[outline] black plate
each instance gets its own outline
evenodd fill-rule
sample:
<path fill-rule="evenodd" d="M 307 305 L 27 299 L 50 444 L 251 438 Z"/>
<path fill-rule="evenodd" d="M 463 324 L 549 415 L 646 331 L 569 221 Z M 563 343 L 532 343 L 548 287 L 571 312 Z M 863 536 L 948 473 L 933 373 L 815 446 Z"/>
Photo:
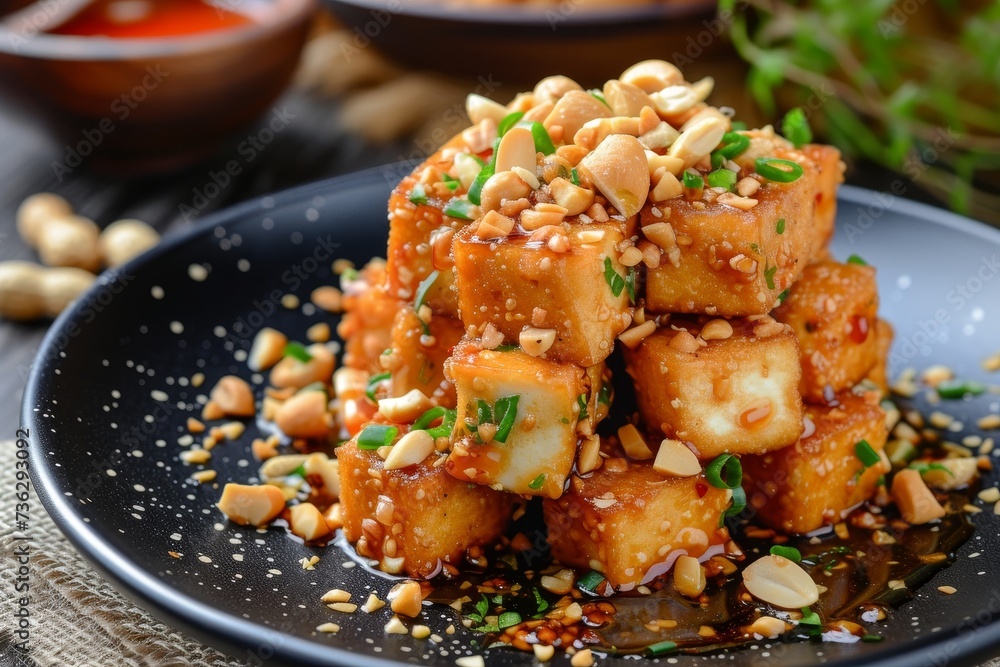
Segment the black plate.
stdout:
<path fill-rule="evenodd" d="M 251 662 L 370 665 L 404 662 L 452 666 L 456 657 L 477 652 L 451 608 L 427 608 L 423 620 L 445 639 L 443 645 L 382 633 L 389 611 L 346 616 L 328 610 L 318 601 L 323 592 L 339 586 L 363 601 L 371 590 L 384 597 L 392 582 L 349 563 L 352 557 L 334 546 L 324 550 L 304 546 L 279 529 L 258 532 L 224 524 L 214 505 L 221 487 L 186 482 L 191 469 L 177 460 L 188 407 L 223 374 L 250 375 L 234 354 L 247 349 L 254 331 L 266 323 L 302 340 L 307 326 L 324 318 L 281 306 L 280 295 L 293 292 L 306 304 L 311 288 L 331 282 L 330 260 L 343 256 L 359 262 L 384 252 L 386 195 L 408 167 L 397 165 L 318 183 L 247 203 L 216 215 L 119 270 L 110 272 L 52 327 L 33 367 L 24 400 L 23 423 L 30 430 L 32 477 L 47 510 L 80 551 L 125 593 L 174 625 Z M 979 362 L 1000 347 L 1000 233 L 954 215 L 873 192 L 844 187 L 841 192 L 837 256 L 859 253 L 879 268 L 883 314 L 898 328 L 893 367 L 947 363 L 963 377 L 988 381 Z M 724 656 L 725 664 L 744 667 L 771 664 L 795 667 L 816 664 L 903 667 L 968 665 L 998 650 L 1000 600 L 1000 519 L 989 510 L 973 517 L 978 532 L 961 550 L 956 561 L 876 629 L 887 637 L 882 643 L 846 645 L 769 642 Z M 255 469 L 248 444 L 256 430 L 252 424 L 242 439 L 215 448 L 212 463 L 220 481 L 249 479 Z M 949 407 L 972 417 L 998 410 L 998 395 L 987 395 Z M 508 650 L 489 651 L 490 665 L 531 665 L 533 657 Z M 677 656 L 679 665 L 716 664 L 716 656 Z M 342 625 L 338 635 L 314 634 L 313 628 L 330 620 Z M 180 383 L 201 370 L 207 378 L 200 390 Z M 209 269 L 207 280 L 198 282 L 188 275 L 192 263 Z M 316 554 L 323 558 L 313 571 L 303 570 L 298 560 Z M 958 594 L 946 597 L 935 589 L 944 583 L 957 587 Z M 600 665 L 636 664 L 625 660 L 601 659 Z M 460 629 L 453 637 L 443 631 L 452 622 Z M 169 401 L 156 401 L 152 392 L 166 392 Z"/>

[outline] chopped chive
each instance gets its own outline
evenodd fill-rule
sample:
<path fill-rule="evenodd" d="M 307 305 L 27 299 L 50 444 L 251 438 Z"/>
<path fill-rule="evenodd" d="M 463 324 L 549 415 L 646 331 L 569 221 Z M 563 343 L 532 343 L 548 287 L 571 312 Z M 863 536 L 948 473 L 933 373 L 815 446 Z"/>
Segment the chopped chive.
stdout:
<path fill-rule="evenodd" d="M 366 394 L 371 401 L 376 401 L 375 392 L 377 385 L 386 380 L 391 379 L 391 375 L 388 371 L 371 376 L 369 379 L 366 388 Z"/>
<path fill-rule="evenodd" d="M 750 247 L 755 253 L 760 254 L 760 249 L 758 244 L 756 243 L 752 243 L 751 242 Z"/>
<path fill-rule="evenodd" d="M 357 444 L 360 449 L 367 450 L 375 450 L 381 447 L 392 445 L 398 433 L 398 428 L 394 426 L 375 424 L 371 424 L 361 431 L 357 438 Z"/>
<path fill-rule="evenodd" d="M 737 179 L 737 174 L 729 169 L 721 168 L 711 172 L 707 176 L 707 180 L 709 187 L 721 187 L 731 191 L 735 186 Z"/>
<path fill-rule="evenodd" d="M 426 205 L 428 202 L 428 198 L 423 184 L 417 182 L 411 190 L 408 198 L 411 203 L 418 205 Z"/>
<path fill-rule="evenodd" d="M 772 181 L 785 183 L 792 182 L 796 180 L 803 175 L 804 171 L 802 166 L 796 162 L 789 160 L 771 157 L 756 158 L 755 164 L 755 168 L 758 174 Z"/>
<path fill-rule="evenodd" d="M 767 287 L 772 290 L 775 289 L 774 277 L 778 266 L 773 266 L 765 269 L 764 274 L 765 279 Z"/>
<path fill-rule="evenodd" d="M 720 516 L 720 528 L 724 523 L 726 518 L 738 516 L 746 508 L 747 498 L 744 490 L 741 486 L 732 490 L 732 498 L 730 507 Z"/>
<path fill-rule="evenodd" d="M 611 108 L 604 96 L 602 91 L 596 89 L 588 90 L 588 93 L 609 108 Z"/>
<path fill-rule="evenodd" d="M 525 114 L 525 112 L 517 111 L 509 114 L 502 119 L 498 125 L 497 132 L 498 138 L 503 136 L 513 127 L 518 123 Z"/>
<path fill-rule="evenodd" d="M 497 626 L 501 630 L 517 625 L 522 622 L 522 617 L 516 612 L 505 612 L 500 615 L 497 622 Z"/>
<path fill-rule="evenodd" d="M 935 389 L 941 398 L 950 399 L 960 399 L 967 395 L 978 396 L 982 394 L 986 391 L 986 386 L 981 383 L 973 381 L 962 381 L 953 379 L 940 382 Z"/>
<path fill-rule="evenodd" d="M 710 155 L 710 165 L 712 170 L 716 170 L 721 169 L 726 160 L 720 151 L 716 150 L 718 151 L 713 151 Z"/>
<path fill-rule="evenodd" d="M 592 594 L 596 594 L 598 586 L 605 580 L 605 576 L 599 572 L 591 570 L 579 578 L 577 582 L 577 587 L 584 591 Z"/>
<path fill-rule="evenodd" d="M 780 218 L 776 225 L 776 230 L 777 234 L 781 235 L 785 232 L 786 224 L 785 218 Z"/>
<path fill-rule="evenodd" d="M 683 187 L 690 189 L 699 189 L 704 186 L 704 182 L 701 176 L 697 173 L 690 170 L 684 172 L 682 179 Z"/>
<path fill-rule="evenodd" d="M 447 186 L 449 190 L 454 191 L 458 188 L 461 184 L 460 180 L 449 175 L 448 173 L 444 172 L 442 175 L 442 182 Z"/>
<path fill-rule="evenodd" d="M 538 474 L 538 476 L 528 484 L 529 488 L 533 490 L 537 490 L 542 487 L 546 479 L 546 474 Z"/>
<path fill-rule="evenodd" d="M 554 154 L 556 150 L 550 136 L 542 123 L 537 121 L 517 123 L 519 126 L 526 127 L 531 131 L 534 142 L 536 152 L 540 152 L 546 155 Z"/>
<path fill-rule="evenodd" d="M 772 555 L 779 556 L 796 563 L 801 562 L 802 558 L 801 554 L 797 548 L 781 545 L 773 545 L 770 549 L 769 553 Z"/>
<path fill-rule="evenodd" d="M 615 270 L 610 257 L 605 257 L 604 264 L 604 276 L 607 283 L 612 292 L 613 296 L 618 297 L 626 286 L 626 280 L 619 274 Z"/>
<path fill-rule="evenodd" d="M 598 402 L 605 405 L 610 406 L 612 398 L 612 392 L 613 388 L 611 383 L 603 382 L 598 395 Z"/>
<path fill-rule="evenodd" d="M 715 151 L 724 159 L 730 160 L 742 154 L 750 145 L 750 138 L 746 135 L 735 132 L 728 132 L 723 135 L 721 146 Z"/>
<path fill-rule="evenodd" d="M 306 347 L 300 343 L 294 341 L 290 341 L 286 345 L 283 352 L 283 356 L 288 357 L 292 357 L 303 363 L 308 363 L 313 358 Z"/>
<path fill-rule="evenodd" d="M 855 453 L 857 457 L 866 469 L 880 462 L 880 456 L 864 438 L 856 443 L 855 448 Z"/>
<path fill-rule="evenodd" d="M 814 611 L 807 607 L 803 607 L 801 610 L 804 617 L 799 621 L 799 625 L 818 627 L 822 627 L 822 622 L 818 614 Z"/>
<path fill-rule="evenodd" d="M 514 396 L 505 397 L 498 399 L 495 404 L 495 409 L 498 425 L 494 440 L 501 443 L 506 443 L 517 417 L 517 409 L 520 395 L 512 395 Z"/>
<path fill-rule="evenodd" d="M 674 641 L 661 641 L 646 648 L 647 652 L 653 657 L 657 657 L 676 651 L 678 646 Z"/>
<path fill-rule="evenodd" d="M 494 423 L 494 418 L 492 409 L 488 403 L 481 399 L 477 399 L 477 423 L 480 424 Z"/>
<path fill-rule="evenodd" d="M 414 310 L 419 311 L 426 301 L 427 294 L 440 275 L 439 271 L 436 270 L 432 272 L 423 280 L 419 284 L 416 292 L 414 304 Z"/>
<path fill-rule="evenodd" d="M 450 436 L 455 424 L 457 414 L 457 410 L 450 410 L 440 406 L 437 406 L 427 411 L 416 420 L 413 425 L 412 430 L 424 430 L 434 438 Z M 431 424 L 438 420 L 439 418 L 442 422 L 436 427 L 430 428 Z"/>
<path fill-rule="evenodd" d="M 481 191 L 487 180 L 495 174 L 495 149 L 494 155 L 489 162 L 482 168 L 468 191 L 467 196 L 470 202 L 477 205 L 481 204 Z"/>
<path fill-rule="evenodd" d="M 570 181 L 573 185 L 578 186 L 580 185 L 579 173 L 575 167 L 570 170 Z"/>
<path fill-rule="evenodd" d="M 872 634 L 867 634 L 862 637 L 862 642 L 870 643 L 881 642 L 884 638 L 883 636 Z"/>
<path fill-rule="evenodd" d="M 628 267 L 626 272 L 625 283 L 625 287 L 631 303 L 634 305 L 636 302 L 636 287 L 637 273 L 635 267 Z"/>
<path fill-rule="evenodd" d="M 706 478 L 712 486 L 722 489 L 735 489 L 741 485 L 742 481 L 742 467 L 739 459 L 731 454 L 722 454 L 717 457 L 706 467 L 705 472 Z"/>
<path fill-rule="evenodd" d="M 581 421 L 588 418 L 588 402 L 585 394 L 580 394 L 577 399 L 577 404 L 579 408 L 578 421 Z"/>
<path fill-rule="evenodd" d="M 943 471 L 952 477 L 955 476 L 953 472 L 943 464 L 934 462 L 930 463 L 914 462 L 909 465 L 909 467 L 918 471 L 921 475 L 934 470 Z"/>
<path fill-rule="evenodd" d="M 800 106 L 789 111 L 784 118 L 782 122 L 782 133 L 785 138 L 792 142 L 796 148 L 800 148 L 804 145 L 809 143 L 813 140 L 813 136 L 810 126 L 803 110 Z"/>
<path fill-rule="evenodd" d="M 847 263 L 856 265 L 867 266 L 868 264 L 863 258 L 856 254 L 851 254 L 847 259 Z"/>
<path fill-rule="evenodd" d="M 549 608 L 549 603 L 545 599 L 537 588 L 532 588 L 535 599 L 537 612 L 543 612 Z"/>
<path fill-rule="evenodd" d="M 790 292 L 790 288 L 786 288 L 786 289 L 782 291 L 779 295 L 778 300 L 780 302 L 784 302 L 788 297 Z"/>
<path fill-rule="evenodd" d="M 520 346 L 513 344 L 502 344 L 493 349 L 493 351 L 498 352 L 508 352 L 517 350 Z"/>
<path fill-rule="evenodd" d="M 447 409 L 441 406 L 436 406 L 423 413 L 412 425 L 412 430 L 425 430 L 435 421 L 445 416 Z"/>
<path fill-rule="evenodd" d="M 457 198 L 451 200 L 446 206 L 443 211 L 444 214 L 451 217 L 464 220 L 472 221 L 472 209 L 474 205 L 469 199 L 463 198 Z"/>

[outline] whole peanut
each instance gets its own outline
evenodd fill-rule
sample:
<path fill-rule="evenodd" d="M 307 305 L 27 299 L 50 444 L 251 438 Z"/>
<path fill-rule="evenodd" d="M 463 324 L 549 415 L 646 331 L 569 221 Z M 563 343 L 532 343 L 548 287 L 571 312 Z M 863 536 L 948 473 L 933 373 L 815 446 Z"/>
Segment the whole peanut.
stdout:
<path fill-rule="evenodd" d="M 139 220 L 131 219 L 122 219 L 111 224 L 100 234 L 99 243 L 100 255 L 107 267 L 116 267 L 122 265 L 134 257 L 157 245 L 160 239 L 159 234 L 149 225 Z"/>
<path fill-rule="evenodd" d="M 43 225 L 37 238 L 39 255 L 43 263 L 49 266 L 65 266 L 81 268 L 94 272 L 100 269 L 101 261 L 98 247 L 99 229 L 93 221 L 79 216 L 72 215 L 50 220 Z"/>
<path fill-rule="evenodd" d="M 86 270 L 73 267 L 56 267 L 42 270 L 40 282 L 45 315 L 55 318 L 93 284 L 96 279 L 95 275 Z"/>
<path fill-rule="evenodd" d="M 56 194 L 43 192 L 30 196 L 23 201 L 16 213 L 16 224 L 18 232 L 27 245 L 33 248 L 37 247 L 42 228 L 53 219 L 71 216 L 73 212 L 71 205 L 63 198 Z"/>
<path fill-rule="evenodd" d="M 11 320 L 30 321 L 41 317 L 46 313 L 42 295 L 42 287 L 41 276 L 45 269 L 33 263 L 21 261 L 8 261 L 0 263 L 0 316 Z"/>

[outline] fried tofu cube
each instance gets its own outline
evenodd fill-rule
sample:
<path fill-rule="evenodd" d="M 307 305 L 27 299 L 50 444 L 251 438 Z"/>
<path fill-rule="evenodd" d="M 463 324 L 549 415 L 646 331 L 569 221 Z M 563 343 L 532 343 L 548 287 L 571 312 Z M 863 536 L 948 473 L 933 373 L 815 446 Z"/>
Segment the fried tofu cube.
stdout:
<path fill-rule="evenodd" d="M 543 510 L 553 557 L 563 563 L 583 570 L 592 569 L 602 572 L 615 590 L 630 590 L 668 571 L 679 554 L 703 557 L 710 548 L 724 544 L 729 538 L 728 531 L 720 526 L 720 518 L 730 503 L 731 491 L 710 486 L 703 474 L 691 477 L 665 477 L 654 470 L 651 461 L 631 462 L 620 455 L 606 459 L 599 470 L 585 477 L 573 476 L 567 492 L 557 499 L 543 499 Z"/>
<path fill-rule="evenodd" d="M 844 164 L 839 150 L 833 146 L 816 144 L 809 144 L 800 149 L 817 165 L 814 218 L 814 234 L 812 254 L 813 261 L 819 261 L 825 258 L 828 245 L 834 234 L 837 200 L 837 188 L 844 179 Z"/>
<path fill-rule="evenodd" d="M 482 486 L 470 485 L 447 474 L 442 465 L 433 465 L 440 454 L 434 453 L 421 464 L 397 470 L 385 470 L 383 461 L 375 451 L 362 450 L 352 441 L 336 448 L 341 486 L 340 503 L 346 539 L 355 544 L 359 554 L 377 561 L 382 571 L 422 578 L 436 573 L 444 563 L 459 565 L 470 548 L 486 546 L 499 538 L 512 513 L 512 497 Z"/>
<path fill-rule="evenodd" d="M 790 183 L 764 182 L 752 196 L 757 204 L 745 210 L 716 199 L 711 202 L 680 197 L 669 200 L 669 214 L 647 206 L 641 217 L 643 228 L 660 223 L 670 225 L 669 233 L 659 226 L 649 238 L 663 250 L 659 265 L 648 270 L 645 301 L 647 311 L 655 313 L 707 313 L 712 315 L 741 316 L 765 314 L 772 309 L 782 291 L 795 282 L 810 259 L 815 229 L 813 217 L 815 194 L 815 164 L 801 153 L 792 152 L 782 157 L 794 158 L 805 167 L 804 175 Z"/>
<path fill-rule="evenodd" d="M 747 493 L 749 505 L 756 509 L 761 522 L 785 533 L 803 534 L 840 521 L 845 511 L 874 495 L 878 478 L 890 469 L 888 459 L 882 454 L 887 438 L 884 411 L 880 408 L 878 392 L 866 392 L 860 395 L 849 391 L 836 395 L 836 407 L 808 406 L 807 415 L 816 429 L 791 447 L 760 455 L 742 457 L 744 489 Z M 865 440 L 875 452 L 880 453 L 881 460 L 866 469 L 856 452 L 857 442 Z"/>
<path fill-rule="evenodd" d="M 436 403 L 448 408 L 455 408 L 455 386 L 444 376 L 444 362 L 450 356 L 452 349 L 462 338 L 464 331 L 460 321 L 441 315 L 431 317 L 429 324 L 425 324 L 409 306 L 398 312 L 392 331 L 391 352 L 382 359 L 383 368 L 391 374 L 390 397 L 401 397 L 416 388 Z"/>
<path fill-rule="evenodd" d="M 500 240 L 479 238 L 473 225 L 457 233 L 453 248 L 459 309 L 464 325 L 482 328 L 491 322 L 504 336 L 505 342 L 517 345 L 523 328 L 530 327 L 555 330 L 555 340 L 544 356 L 585 367 L 597 365 L 611 353 L 616 338 L 630 323 L 629 283 L 634 286 L 634 274 L 620 264 L 617 247 L 624 238 L 622 223 L 611 222 L 573 225 L 567 237 L 568 251 L 556 253 L 549 244 L 524 235 L 513 235 Z"/>
<path fill-rule="evenodd" d="M 879 343 L 875 325 L 877 319 L 878 297 L 874 268 L 866 265 L 825 261 L 809 265 L 782 304 L 775 310 L 774 317 L 792 327 L 798 337 L 801 355 L 802 375 L 800 390 L 806 402 L 823 403 L 835 394 L 852 387 L 865 377 L 878 361 Z"/>
<path fill-rule="evenodd" d="M 889 353 L 894 337 L 894 330 L 888 322 L 880 318 L 876 321 L 875 332 L 878 350 L 876 363 L 869 372 L 867 377 L 880 391 L 883 397 L 887 396 L 889 392 L 888 369 L 888 361 Z"/>
<path fill-rule="evenodd" d="M 635 385 L 639 410 L 649 429 L 661 429 L 664 435 L 690 443 L 701 459 L 710 459 L 726 452 L 736 454 L 761 453 L 790 445 L 798 439 L 803 429 L 803 408 L 798 390 L 801 374 L 797 341 L 792 330 L 767 316 L 757 321 L 731 319 L 732 334 L 725 338 L 701 339 L 702 330 L 709 336 L 705 318 L 673 318 L 669 327 L 660 329 L 644 339 L 638 348 L 625 351 L 627 370 Z"/>
<path fill-rule="evenodd" d="M 562 494 L 565 480 L 571 471 L 576 453 L 582 406 L 588 404 L 591 391 L 589 374 L 578 366 L 533 357 L 518 349 L 499 351 L 482 349 L 475 341 L 464 341 L 456 347 L 453 355 L 446 363 L 446 373 L 455 384 L 457 391 L 457 417 L 452 449 L 445 467 L 456 478 L 513 493 L 536 496 L 558 497 Z"/>
<path fill-rule="evenodd" d="M 397 313 L 406 304 L 398 299 L 391 297 L 385 289 L 385 263 L 380 260 L 373 260 L 360 271 L 357 277 L 344 285 L 343 305 L 344 314 L 337 328 L 337 333 L 345 343 L 343 361 L 345 366 L 364 370 L 370 373 L 382 372 L 379 356 L 391 343 L 391 332 Z"/>

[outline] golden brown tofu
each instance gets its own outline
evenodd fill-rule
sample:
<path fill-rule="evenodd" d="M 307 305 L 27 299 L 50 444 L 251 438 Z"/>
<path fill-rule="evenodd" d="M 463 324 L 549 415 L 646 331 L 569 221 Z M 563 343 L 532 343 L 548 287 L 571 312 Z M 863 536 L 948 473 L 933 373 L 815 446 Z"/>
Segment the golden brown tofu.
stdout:
<path fill-rule="evenodd" d="M 421 464 L 397 470 L 383 470 L 384 461 L 375 452 L 360 449 L 353 440 L 337 448 L 341 491 L 340 499 L 346 539 L 355 544 L 359 554 L 376 560 L 383 571 L 417 577 L 427 577 L 437 573 L 444 562 L 459 566 L 470 547 L 489 545 L 500 536 L 512 512 L 512 497 L 481 486 L 470 485 L 447 474 L 442 466 L 433 466 L 434 460 L 441 455 L 434 453 Z"/>
<path fill-rule="evenodd" d="M 720 527 L 720 517 L 730 503 L 731 491 L 712 487 L 702 474 L 686 478 L 662 476 L 654 470 L 650 461 L 638 463 L 619 457 L 607 458 L 599 470 L 584 477 L 574 476 L 566 493 L 559 499 L 546 498 L 542 503 L 553 557 L 565 564 L 581 569 L 592 569 L 602 572 L 616 590 L 629 590 L 666 572 L 680 554 L 702 557 L 713 547 L 724 544 L 729 538 L 727 529 Z"/>
<path fill-rule="evenodd" d="M 836 216 L 836 195 L 839 184 L 843 182 L 844 167 L 839 150 L 833 146 L 814 144 L 808 144 L 801 149 L 817 166 L 814 220 L 814 237 L 812 255 L 813 262 L 826 259 L 828 245 L 833 236 Z"/>
<path fill-rule="evenodd" d="M 780 293 L 795 282 L 810 259 L 815 225 L 813 218 L 816 166 L 800 152 L 778 152 L 778 157 L 794 159 L 805 167 L 804 175 L 791 183 L 764 182 L 752 197 L 759 203 L 746 210 L 715 200 L 710 202 L 679 197 L 668 201 L 669 215 L 656 216 L 649 206 L 642 214 L 643 227 L 660 222 L 670 224 L 677 245 L 667 242 L 658 267 L 649 269 L 646 284 L 646 309 L 655 313 L 707 313 L 712 315 L 741 316 L 769 313 Z"/>
<path fill-rule="evenodd" d="M 876 363 L 879 355 L 878 337 L 873 329 L 877 319 L 878 297 L 874 268 L 866 265 L 820 262 L 807 266 L 799 281 L 792 287 L 787 298 L 774 312 L 775 318 L 792 326 L 798 337 L 801 355 L 802 375 L 800 390 L 806 402 L 822 403 L 834 395 L 851 387 L 864 378 Z"/>
<path fill-rule="evenodd" d="M 444 376 L 444 362 L 450 356 L 452 349 L 461 339 L 464 332 L 461 322 L 443 315 L 433 316 L 427 326 L 429 333 L 425 333 L 424 324 L 409 306 L 399 312 L 392 330 L 391 352 L 383 360 L 383 368 L 391 374 L 390 396 L 399 398 L 415 388 L 438 404 L 448 408 L 455 407 L 455 386 Z"/>
<path fill-rule="evenodd" d="M 520 334 L 525 327 L 555 330 L 555 338 L 545 357 L 586 367 L 600 363 L 612 352 L 615 339 L 628 325 L 631 313 L 628 281 L 634 281 L 629 271 L 620 264 L 616 246 L 622 241 L 624 224 L 612 222 L 570 226 L 568 252 L 556 252 L 544 241 L 532 240 L 526 235 L 512 235 L 500 241 L 480 239 L 473 225 L 457 233 L 453 248 L 460 315 L 464 324 L 481 328 L 491 322 L 503 335 L 507 343 L 518 344 Z"/>
<path fill-rule="evenodd" d="M 878 350 L 876 362 L 866 377 L 879 388 L 883 397 L 889 394 L 888 369 L 888 358 L 894 335 L 894 330 L 888 322 L 880 318 L 876 321 L 875 332 Z"/>
<path fill-rule="evenodd" d="M 365 370 L 370 373 L 382 372 L 379 357 L 390 345 L 392 327 L 398 312 L 406 304 L 390 296 L 385 289 L 385 263 L 381 260 L 374 260 L 363 268 L 356 279 L 345 285 L 343 302 L 344 314 L 337 328 L 337 333 L 345 343 L 343 363 L 347 366 Z"/>
<path fill-rule="evenodd" d="M 743 457 L 743 486 L 747 494 L 749 506 L 756 510 L 761 522 L 785 533 L 807 533 L 841 520 L 845 511 L 873 496 L 878 478 L 890 469 L 883 454 L 881 461 L 866 469 L 856 453 L 856 444 L 862 440 L 867 441 L 873 450 L 881 454 L 887 437 L 884 414 L 876 391 L 857 395 L 849 391 L 836 395 L 837 407 L 808 406 L 807 413 L 816 430 L 792 446 L 767 454 Z"/>
<path fill-rule="evenodd" d="M 648 428 L 661 430 L 663 434 L 692 444 L 701 459 L 709 459 L 725 452 L 737 454 L 762 453 L 790 445 L 798 439 L 803 429 L 803 410 L 798 388 L 801 376 L 798 346 L 794 331 L 766 316 L 757 322 L 741 319 L 730 320 L 732 334 L 725 338 L 716 338 L 705 329 L 706 341 L 701 338 L 705 318 L 672 318 L 669 325 L 648 336 L 636 350 L 625 350 L 627 370 L 635 385 L 639 410 Z"/>
<path fill-rule="evenodd" d="M 590 374 L 580 367 L 533 357 L 518 349 L 503 351 L 484 350 L 476 342 L 464 341 L 455 348 L 453 356 L 446 362 L 446 373 L 455 384 L 458 396 L 456 424 L 452 449 L 446 467 L 456 478 L 518 494 L 559 497 L 573 465 L 577 447 L 581 406 L 590 403 Z"/>

